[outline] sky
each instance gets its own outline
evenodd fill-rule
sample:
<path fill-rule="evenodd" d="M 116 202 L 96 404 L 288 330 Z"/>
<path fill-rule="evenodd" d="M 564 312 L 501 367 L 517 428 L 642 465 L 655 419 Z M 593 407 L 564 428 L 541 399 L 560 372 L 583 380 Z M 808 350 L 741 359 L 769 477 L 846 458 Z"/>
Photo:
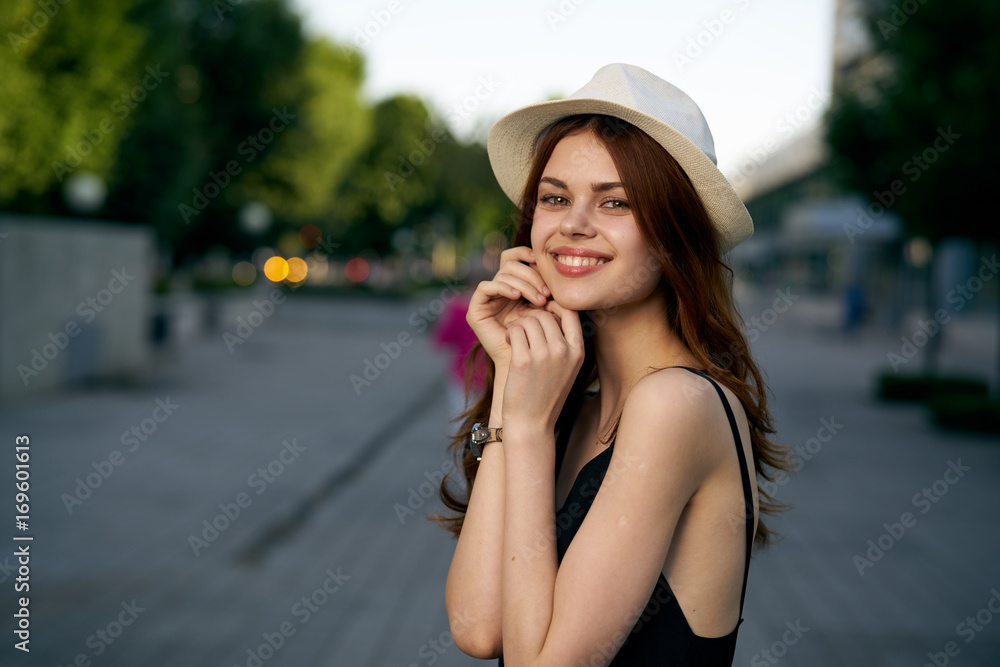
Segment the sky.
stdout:
<path fill-rule="evenodd" d="M 702 2 L 619 0 L 506 0 L 502 3 L 464 0 L 293 0 L 309 33 L 357 46 L 366 58 L 365 94 L 372 102 L 401 92 L 419 95 L 460 138 L 483 140 L 494 120 L 523 105 L 568 95 L 585 84 L 602 65 L 619 61 L 640 66 L 680 87 L 697 102 L 711 126 L 720 168 L 731 178 L 752 155 L 763 159 L 802 132 L 818 124 L 828 104 L 831 86 L 835 0 L 710 0 Z"/>

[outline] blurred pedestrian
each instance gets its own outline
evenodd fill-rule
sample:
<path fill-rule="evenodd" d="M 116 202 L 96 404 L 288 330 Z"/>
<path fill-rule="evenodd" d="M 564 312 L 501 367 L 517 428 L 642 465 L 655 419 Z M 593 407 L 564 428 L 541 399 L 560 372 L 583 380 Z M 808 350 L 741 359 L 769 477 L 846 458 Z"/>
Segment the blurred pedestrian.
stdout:
<path fill-rule="evenodd" d="M 844 321 L 844 332 L 848 334 L 855 333 L 860 327 L 864 320 L 866 312 L 866 301 L 864 287 L 860 278 L 855 278 L 849 282 L 845 290 L 844 297 L 845 314 Z"/>
<path fill-rule="evenodd" d="M 458 296 L 447 303 L 432 333 L 431 340 L 435 347 L 444 348 L 448 351 L 447 393 L 449 412 L 453 420 L 461 415 L 467 408 L 466 383 L 467 357 L 478 341 L 466 318 L 471 297 L 480 279 L 487 280 L 492 276 L 483 271 L 475 271 L 470 274 L 466 287 Z M 486 352 L 480 352 L 469 378 L 469 395 L 474 395 L 482 391 L 485 371 L 483 356 Z"/>

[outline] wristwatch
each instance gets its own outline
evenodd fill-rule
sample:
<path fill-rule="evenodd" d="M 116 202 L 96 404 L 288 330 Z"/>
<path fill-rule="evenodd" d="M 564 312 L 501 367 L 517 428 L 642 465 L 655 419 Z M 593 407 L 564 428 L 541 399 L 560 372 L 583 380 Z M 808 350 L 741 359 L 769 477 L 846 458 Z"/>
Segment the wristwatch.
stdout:
<path fill-rule="evenodd" d="M 482 449 L 484 445 L 494 442 L 502 442 L 502 427 L 496 428 L 489 428 L 486 423 L 475 423 L 471 432 L 469 448 L 476 457 L 478 462 L 482 460 Z"/>

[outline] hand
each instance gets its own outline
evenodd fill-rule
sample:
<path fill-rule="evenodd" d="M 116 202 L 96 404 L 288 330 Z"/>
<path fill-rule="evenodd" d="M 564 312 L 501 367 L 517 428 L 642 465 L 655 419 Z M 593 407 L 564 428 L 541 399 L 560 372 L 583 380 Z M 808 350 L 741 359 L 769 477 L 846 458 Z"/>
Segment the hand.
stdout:
<path fill-rule="evenodd" d="M 584 343 L 578 311 L 569 310 L 552 301 L 548 301 L 543 308 L 529 308 L 521 310 L 522 316 L 511 322 L 507 330 L 511 354 L 503 401 L 503 425 L 512 430 L 523 425 L 533 428 L 543 428 L 547 432 L 554 430 L 556 421 L 584 360 Z"/>
<path fill-rule="evenodd" d="M 523 299 L 540 308 L 544 307 L 550 292 L 535 267 L 534 255 L 528 246 L 520 246 L 503 251 L 500 256 L 501 262 L 498 272 L 493 280 L 479 283 L 471 299 L 466 320 L 496 365 L 508 365 L 512 352 L 507 337 L 507 325 L 516 318 L 518 305 L 524 304 Z"/>

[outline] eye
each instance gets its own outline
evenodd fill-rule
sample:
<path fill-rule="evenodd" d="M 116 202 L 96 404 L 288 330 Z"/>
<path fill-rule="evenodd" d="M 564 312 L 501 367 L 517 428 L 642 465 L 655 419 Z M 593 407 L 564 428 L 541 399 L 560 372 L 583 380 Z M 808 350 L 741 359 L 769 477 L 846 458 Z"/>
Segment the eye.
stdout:
<path fill-rule="evenodd" d="M 555 194 L 550 194 L 539 197 L 539 202 L 555 206 L 566 206 L 569 202 L 567 198 L 561 195 Z"/>
<path fill-rule="evenodd" d="M 602 202 L 601 207 L 608 208 L 619 211 L 627 211 L 630 207 L 627 201 L 620 199 L 610 199 Z"/>

